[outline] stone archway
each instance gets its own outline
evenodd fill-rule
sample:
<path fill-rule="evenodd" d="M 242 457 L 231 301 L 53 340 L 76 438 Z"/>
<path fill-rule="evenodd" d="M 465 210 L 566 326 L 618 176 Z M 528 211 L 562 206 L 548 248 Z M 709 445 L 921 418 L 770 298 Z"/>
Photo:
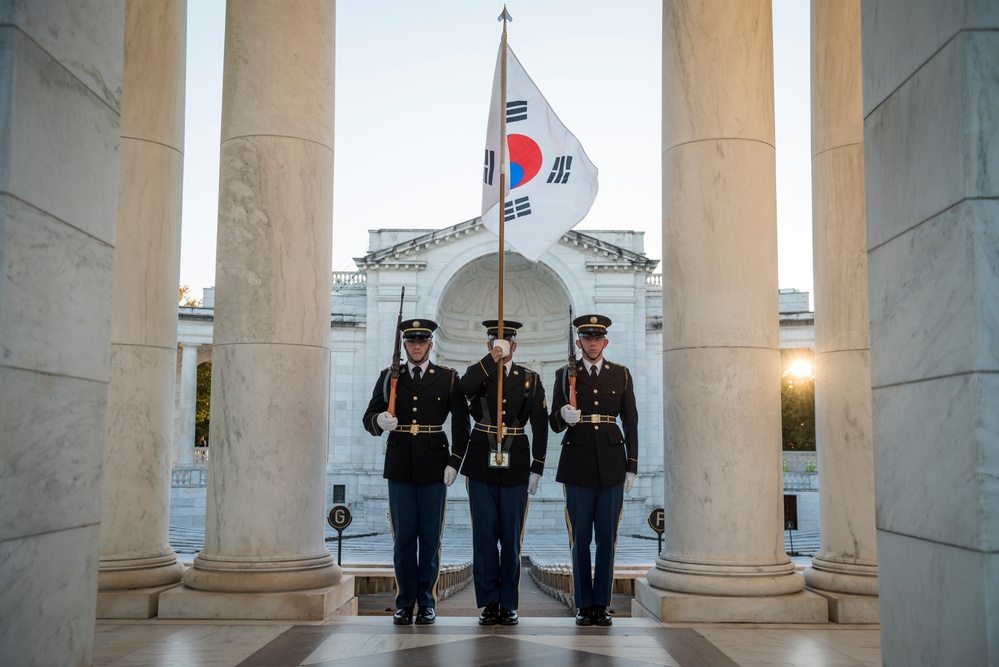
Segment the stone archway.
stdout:
<path fill-rule="evenodd" d="M 518 337 L 519 346 L 515 358 L 517 362 L 538 372 L 547 386 L 554 375 L 554 369 L 565 363 L 567 355 L 568 292 L 563 281 L 546 264 L 530 262 L 517 253 L 507 253 L 505 260 L 504 318 L 525 324 Z M 443 291 L 436 316 L 440 328 L 434 339 L 438 362 L 462 370 L 485 355 L 485 333 L 481 324 L 483 320 L 496 318 L 498 295 L 498 255 L 494 253 L 473 260 L 454 275 Z"/>

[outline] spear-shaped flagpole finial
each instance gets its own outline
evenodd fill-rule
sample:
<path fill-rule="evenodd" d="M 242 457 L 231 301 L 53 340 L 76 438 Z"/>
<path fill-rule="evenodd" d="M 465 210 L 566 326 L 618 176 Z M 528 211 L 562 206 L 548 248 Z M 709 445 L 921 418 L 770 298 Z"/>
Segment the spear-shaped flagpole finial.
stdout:
<path fill-rule="evenodd" d="M 496 19 L 500 22 L 512 22 L 512 17 L 506 9 L 506 5 L 504 5 L 503 11 L 501 15 Z"/>

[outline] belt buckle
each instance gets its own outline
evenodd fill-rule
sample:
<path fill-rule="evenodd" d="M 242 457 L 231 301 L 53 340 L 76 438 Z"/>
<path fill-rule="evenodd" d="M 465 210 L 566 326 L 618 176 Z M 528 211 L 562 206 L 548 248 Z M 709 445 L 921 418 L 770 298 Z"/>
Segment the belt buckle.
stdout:
<path fill-rule="evenodd" d="M 409 430 L 411 435 L 416 436 L 419 432 L 419 425 L 417 424 L 412 424 Z"/>

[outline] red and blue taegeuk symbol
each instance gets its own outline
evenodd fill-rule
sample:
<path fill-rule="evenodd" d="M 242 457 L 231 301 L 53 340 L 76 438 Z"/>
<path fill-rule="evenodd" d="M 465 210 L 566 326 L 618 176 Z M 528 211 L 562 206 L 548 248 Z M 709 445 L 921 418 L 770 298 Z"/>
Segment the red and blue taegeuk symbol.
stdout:
<path fill-rule="evenodd" d="M 509 152 L 510 172 L 510 188 L 512 189 L 528 183 L 540 170 L 543 158 L 541 149 L 535 141 L 528 136 L 517 134 L 508 134 L 507 139 Z"/>

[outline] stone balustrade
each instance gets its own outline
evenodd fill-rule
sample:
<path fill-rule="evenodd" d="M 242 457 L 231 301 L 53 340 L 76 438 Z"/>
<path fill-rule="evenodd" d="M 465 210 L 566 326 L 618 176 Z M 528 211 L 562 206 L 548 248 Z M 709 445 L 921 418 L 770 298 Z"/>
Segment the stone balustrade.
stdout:
<path fill-rule="evenodd" d="M 207 467 L 203 464 L 201 465 L 177 465 L 172 468 L 171 485 L 174 488 L 193 488 L 206 487 L 207 481 Z"/>
<path fill-rule="evenodd" d="M 342 564 L 342 569 L 345 575 L 353 576 L 355 585 L 355 595 L 374 594 L 393 591 L 395 587 L 395 576 L 394 569 L 390 566 L 367 564 Z M 441 601 L 460 591 L 472 581 L 472 561 L 466 561 L 461 563 L 441 564 L 437 584 L 437 600 Z"/>
<path fill-rule="evenodd" d="M 783 459 L 783 467 L 785 472 L 808 472 L 812 473 L 817 472 L 817 452 L 813 451 L 782 451 Z"/>

